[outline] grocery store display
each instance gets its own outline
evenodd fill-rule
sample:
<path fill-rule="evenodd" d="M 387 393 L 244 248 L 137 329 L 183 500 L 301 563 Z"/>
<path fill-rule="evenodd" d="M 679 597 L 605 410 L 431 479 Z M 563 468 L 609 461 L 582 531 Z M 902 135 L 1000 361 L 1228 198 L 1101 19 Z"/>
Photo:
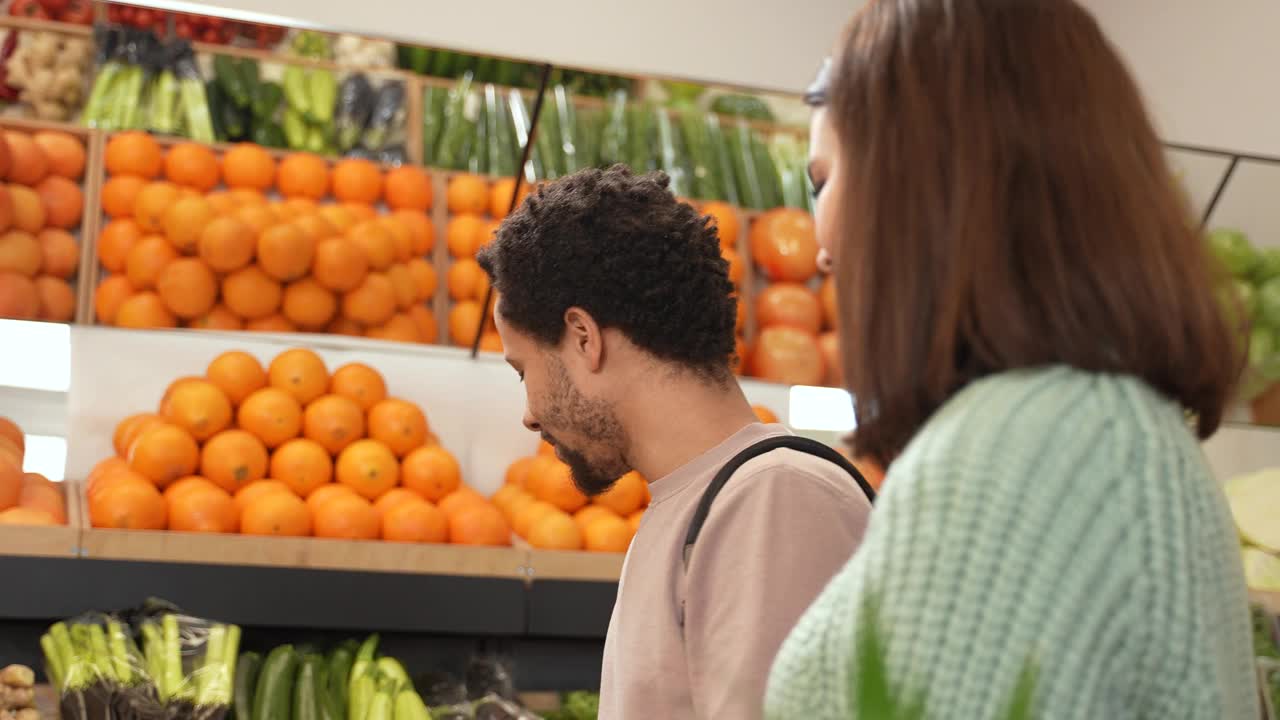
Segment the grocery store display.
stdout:
<path fill-rule="evenodd" d="M 66 502 L 61 484 L 51 482 L 39 473 L 24 473 L 25 435 L 15 423 L 0 416 L 0 525 L 66 525 L 68 521 Z"/>
<path fill-rule="evenodd" d="M 508 546 L 511 532 L 501 512 L 463 483 L 460 466 L 452 454 L 438 444 L 420 407 L 390 396 L 383 376 L 365 364 L 346 364 L 332 373 L 312 350 L 292 349 L 275 356 L 266 368 L 248 352 L 228 351 L 213 359 L 202 377 L 182 377 L 171 384 L 155 413 L 141 413 L 120 420 L 112 439 L 117 455 L 98 464 L 85 481 L 90 523 L 98 528 L 245 534 Z"/>
<path fill-rule="evenodd" d="M 434 233 L 426 212 L 432 204 L 430 179 L 424 171 L 406 166 L 384 172 L 371 162 L 348 158 L 331 166 L 315 154 L 293 153 L 279 160 L 257 144 L 240 144 L 220 153 L 196 143 L 177 143 L 166 148 L 144 133 L 115 133 L 105 147 L 106 178 L 100 199 L 106 218 L 98 237 L 97 257 L 106 274 L 95 289 L 96 320 L 124 327 L 177 327 L 287 331 L 332 332 L 411 342 L 434 342 L 438 326 L 428 304 L 434 296 L 438 276 L 425 256 L 434 244 Z"/>
<path fill-rule="evenodd" d="M 627 550 L 650 500 L 647 481 L 634 471 L 623 476 L 606 492 L 593 498 L 583 495 L 573 483 L 569 466 L 556 458 L 551 447 L 543 442 L 537 455 L 518 459 L 507 470 L 504 486 L 493 495 L 492 502 L 501 510 L 517 534 L 535 548 L 553 550 L 580 550 L 621 553 Z"/>
<path fill-rule="evenodd" d="M 86 149 L 81 138 L 69 133 L 49 130 L 29 132 L 0 125 L 0 174 L 9 184 L 0 186 L 0 318 L 37 319 L 64 322 L 72 320 L 76 310 L 76 298 L 72 283 L 79 265 L 80 249 L 76 235 L 81 225 L 85 202 L 81 183 L 86 161 Z"/>
<path fill-rule="evenodd" d="M 1217 229 L 1208 234 L 1209 248 L 1231 278 L 1230 292 L 1224 293 L 1223 301 L 1229 317 L 1237 320 L 1240 326 L 1249 328 L 1248 365 L 1240 391 L 1241 399 L 1251 404 L 1254 423 L 1280 425 L 1280 247 L 1259 248 L 1252 245 L 1244 233 L 1229 229 Z"/>
<path fill-rule="evenodd" d="M 12 52 L 0 51 L 3 64 L 0 74 L 0 98 L 19 101 L 31 108 L 33 116 L 42 120 L 67 121 L 80 106 L 93 55 L 93 46 L 88 38 L 48 32 L 10 30 L 5 44 Z"/>

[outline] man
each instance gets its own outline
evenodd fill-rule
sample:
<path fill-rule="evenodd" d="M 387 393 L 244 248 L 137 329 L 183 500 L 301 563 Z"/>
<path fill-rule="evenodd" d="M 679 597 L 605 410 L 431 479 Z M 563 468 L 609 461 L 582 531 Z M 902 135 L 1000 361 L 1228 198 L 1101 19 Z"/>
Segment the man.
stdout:
<path fill-rule="evenodd" d="M 608 171 L 586 170 L 548 185 L 530 197 L 506 221 L 478 257 L 499 296 L 494 319 L 508 359 L 527 387 L 526 426 L 552 444 L 585 494 L 598 494 L 631 469 L 650 479 L 652 501 L 626 559 L 604 651 L 600 719 L 759 718 L 767 674 L 776 651 L 798 617 L 853 552 L 863 532 L 871 505 L 849 473 L 829 461 L 790 449 L 775 450 L 742 464 L 718 495 L 686 560 L 685 538 L 700 500 L 721 465 L 762 439 L 787 434 L 781 425 L 760 425 L 732 374 L 736 301 L 714 225 L 671 194 L 665 174 L 636 175 L 618 165 Z"/>

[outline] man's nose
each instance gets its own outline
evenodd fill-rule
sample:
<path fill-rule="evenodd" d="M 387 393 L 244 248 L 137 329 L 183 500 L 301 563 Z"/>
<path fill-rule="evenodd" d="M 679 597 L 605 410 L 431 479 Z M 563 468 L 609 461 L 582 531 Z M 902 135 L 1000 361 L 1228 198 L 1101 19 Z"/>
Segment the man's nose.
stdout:
<path fill-rule="evenodd" d="M 529 430 L 533 432 L 540 432 L 541 425 L 526 411 L 523 417 L 523 425 Z"/>

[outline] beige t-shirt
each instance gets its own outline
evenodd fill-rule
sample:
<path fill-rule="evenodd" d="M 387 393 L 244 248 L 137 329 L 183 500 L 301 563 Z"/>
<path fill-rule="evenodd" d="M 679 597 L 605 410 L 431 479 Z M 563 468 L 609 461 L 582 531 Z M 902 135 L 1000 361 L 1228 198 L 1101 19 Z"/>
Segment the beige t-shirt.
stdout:
<path fill-rule="evenodd" d="M 604 650 L 599 720 L 681 720 L 685 718 L 751 720 L 761 717 L 766 679 L 774 656 L 795 622 L 856 548 L 867 524 L 870 504 L 851 476 L 831 462 L 783 448 L 754 458 L 739 469 L 716 497 L 686 568 L 682 558 L 685 536 L 701 496 L 721 466 L 743 449 L 763 439 L 788 433 L 782 426 L 753 424 L 650 486 L 652 500 L 626 558 Z"/>

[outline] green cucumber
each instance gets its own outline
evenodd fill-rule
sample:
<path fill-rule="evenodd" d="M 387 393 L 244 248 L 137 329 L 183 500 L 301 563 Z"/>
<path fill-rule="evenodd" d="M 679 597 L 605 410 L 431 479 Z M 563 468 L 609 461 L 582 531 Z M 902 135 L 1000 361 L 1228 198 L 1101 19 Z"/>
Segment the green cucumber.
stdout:
<path fill-rule="evenodd" d="M 345 646 L 339 646 L 330 653 L 327 663 L 327 674 L 328 696 L 340 707 L 345 709 L 349 688 L 348 684 L 355 657 L 353 650 Z"/>
<path fill-rule="evenodd" d="M 299 665 L 293 687 L 292 698 L 292 720 L 321 720 L 320 700 L 321 692 L 320 676 L 324 666 L 323 659 L 318 655 L 311 654 L 304 657 Z"/>
<path fill-rule="evenodd" d="M 313 113 L 311 106 L 308 84 L 307 73 L 302 69 L 296 66 L 290 66 L 285 69 L 282 84 L 285 98 L 289 106 L 303 116 L 308 117 Z"/>
<path fill-rule="evenodd" d="M 456 168 L 465 157 L 461 150 L 469 130 L 473 130 L 472 118 L 467 117 L 467 106 L 471 93 L 473 76 L 466 72 L 450 92 L 445 111 L 445 118 L 441 138 L 437 147 L 436 161 L 442 168 Z"/>
<path fill-rule="evenodd" d="M 231 101 L 239 108 L 248 108 L 252 101 L 252 91 L 241 68 L 235 58 L 225 55 L 215 55 L 213 62 L 214 76 Z"/>
<path fill-rule="evenodd" d="M 272 118 L 284 98 L 283 88 L 276 82 L 266 81 L 259 84 L 255 91 L 252 106 L 253 115 L 259 119 L 268 119 Z"/>
<path fill-rule="evenodd" d="M 252 720 L 282 720 L 289 718 L 293 696 L 293 687 L 299 661 L 296 653 L 291 645 L 282 645 L 272 651 L 263 663 L 255 689 Z"/>
<path fill-rule="evenodd" d="M 741 194 L 736 183 L 734 167 L 728 142 L 722 129 L 717 115 L 713 113 L 708 113 L 705 118 L 704 123 L 707 132 L 706 137 L 712 164 L 719 179 L 719 187 L 721 191 L 720 199 L 734 205 L 740 205 Z"/>
<path fill-rule="evenodd" d="M 617 91 L 610 96 L 606 109 L 606 115 L 600 137 L 598 160 L 599 164 L 605 167 L 627 162 L 627 97 L 625 92 Z"/>
<path fill-rule="evenodd" d="M 433 165 L 437 156 L 437 150 L 444 121 L 445 108 L 449 94 L 447 90 L 439 87 L 429 86 L 424 90 L 423 113 L 423 142 L 424 152 L 423 163 L 429 166 Z"/>
<path fill-rule="evenodd" d="M 233 692 L 233 720 L 252 720 L 253 714 L 254 693 L 262 663 L 262 656 L 255 652 L 244 652 L 238 659 L 235 674 Z"/>

